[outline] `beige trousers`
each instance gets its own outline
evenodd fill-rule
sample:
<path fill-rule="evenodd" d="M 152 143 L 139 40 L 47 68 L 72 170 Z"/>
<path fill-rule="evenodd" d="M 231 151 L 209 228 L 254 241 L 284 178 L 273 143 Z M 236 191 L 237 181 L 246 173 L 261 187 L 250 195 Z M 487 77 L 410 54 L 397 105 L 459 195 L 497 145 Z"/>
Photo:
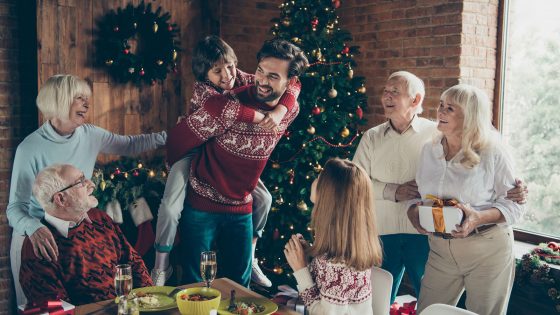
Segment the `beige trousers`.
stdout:
<path fill-rule="evenodd" d="M 467 309 L 481 315 L 502 315 L 506 313 L 509 298 L 513 284 L 515 268 L 513 249 L 513 232 L 511 227 L 503 226 L 497 226 L 463 239 L 445 239 L 434 236 L 429 237 L 430 252 L 421 286 L 418 308 L 419 313 L 431 304 L 440 303 L 451 305 L 456 305 L 463 291 L 466 290 L 467 295 L 466 304 Z"/>

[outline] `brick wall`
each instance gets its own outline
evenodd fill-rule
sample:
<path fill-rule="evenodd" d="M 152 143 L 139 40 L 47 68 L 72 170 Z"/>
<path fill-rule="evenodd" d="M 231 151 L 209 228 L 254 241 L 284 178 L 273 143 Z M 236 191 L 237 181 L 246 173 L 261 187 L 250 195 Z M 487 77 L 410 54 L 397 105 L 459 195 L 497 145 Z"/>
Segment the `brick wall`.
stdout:
<path fill-rule="evenodd" d="M 8 202 L 9 184 L 14 153 L 17 146 L 25 136 L 37 128 L 37 112 L 34 105 L 34 97 L 37 93 L 36 64 L 35 37 L 35 20 L 34 1 L 28 1 L 8 0 L 2 0 L 0 4 L 0 210 L 0 315 L 13 313 L 14 299 L 12 291 L 12 285 L 9 258 L 9 252 L 11 233 L 5 212 Z"/>
<path fill-rule="evenodd" d="M 278 7 L 282 2 L 277 0 L 226 0 L 228 1 L 221 1 L 220 36 L 234 49 L 238 58 L 238 64 L 240 69 L 249 73 L 254 73 L 257 65 L 256 58 L 256 54 L 266 39 L 273 38 L 269 32 L 271 25 L 272 27 L 271 19 L 279 16 L 281 11 Z"/>
<path fill-rule="evenodd" d="M 490 97 L 493 96 L 495 72 L 498 0 L 402 0 L 398 1 L 388 0 L 367 1 L 363 0 L 343 0 L 338 12 L 341 28 L 350 31 L 354 38 L 353 44 L 361 46 L 361 55 L 355 57 L 359 65 L 355 70 L 358 75 L 365 76 L 369 107 L 365 114 L 370 126 L 376 125 L 384 120 L 380 99 L 380 93 L 389 74 L 399 70 L 406 70 L 416 74 L 424 80 L 426 85 L 425 117 L 436 118 L 435 109 L 439 101 L 439 96 L 444 89 L 460 82 L 470 83 L 486 89 Z M 269 38 L 270 19 L 279 16 L 280 12 L 278 5 L 284 1 L 258 0 L 251 1 L 232 0 L 221 2 L 220 23 L 220 34 L 235 50 L 238 56 L 240 68 L 251 73 L 256 65 L 255 54 L 264 39 Z"/>
<path fill-rule="evenodd" d="M 460 64 L 461 74 L 461 82 L 475 85 L 486 90 L 491 98 L 493 99 L 495 84 L 495 77 L 498 19 L 498 0 L 479 1 L 473 0 L 465 0 L 463 3 L 463 14 L 462 19 L 463 23 L 462 34 L 462 51 Z"/>

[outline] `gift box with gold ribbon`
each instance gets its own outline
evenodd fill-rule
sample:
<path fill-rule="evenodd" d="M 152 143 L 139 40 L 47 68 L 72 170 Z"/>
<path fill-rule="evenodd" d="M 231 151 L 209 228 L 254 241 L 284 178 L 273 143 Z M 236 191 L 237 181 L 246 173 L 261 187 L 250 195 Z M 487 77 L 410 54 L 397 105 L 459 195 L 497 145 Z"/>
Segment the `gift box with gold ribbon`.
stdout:
<path fill-rule="evenodd" d="M 460 225 L 463 218 L 463 213 L 461 209 L 455 207 L 458 203 L 458 201 L 454 199 L 444 199 L 431 195 L 427 195 L 425 200 L 423 201 L 423 205 L 419 206 L 419 213 L 420 225 L 426 230 L 430 232 L 439 233 L 443 235 L 450 236 L 451 231 L 456 229 L 456 225 Z"/>

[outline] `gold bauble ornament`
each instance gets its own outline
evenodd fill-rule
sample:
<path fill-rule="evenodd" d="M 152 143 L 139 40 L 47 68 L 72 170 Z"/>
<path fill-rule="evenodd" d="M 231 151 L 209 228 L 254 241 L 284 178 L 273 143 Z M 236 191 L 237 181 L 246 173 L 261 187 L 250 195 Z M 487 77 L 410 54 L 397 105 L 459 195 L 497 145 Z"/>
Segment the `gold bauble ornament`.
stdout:
<path fill-rule="evenodd" d="M 331 88 L 328 93 L 328 95 L 330 98 L 334 98 L 337 97 L 337 90 L 333 88 Z"/>
<path fill-rule="evenodd" d="M 297 209 L 301 211 L 307 211 L 308 209 L 308 205 L 304 202 L 306 201 L 300 200 L 297 204 Z"/>
<path fill-rule="evenodd" d="M 348 74 L 348 76 L 351 80 L 353 78 L 354 74 L 353 69 L 349 69 Z"/>
<path fill-rule="evenodd" d="M 276 162 L 275 162 L 272 164 L 272 168 L 275 169 L 279 169 L 280 168 L 280 164 Z"/>
<path fill-rule="evenodd" d="M 174 49 L 172 52 L 172 60 L 176 60 L 177 56 L 178 55 L 176 50 Z"/>
<path fill-rule="evenodd" d="M 156 63 L 159 67 L 160 66 L 163 64 L 163 61 L 161 60 L 157 60 Z"/>
<path fill-rule="evenodd" d="M 273 269 L 274 272 L 279 275 L 283 273 L 283 268 L 281 267 L 277 267 Z"/>
<path fill-rule="evenodd" d="M 316 131 L 314 127 L 313 126 L 309 126 L 307 129 L 307 132 L 310 134 L 315 134 Z"/>
<path fill-rule="evenodd" d="M 282 22 L 283 25 L 287 27 L 291 26 L 289 25 L 291 24 L 289 19 L 284 19 Z"/>
<path fill-rule="evenodd" d="M 275 212 L 279 210 L 279 208 L 272 206 L 271 209 L 272 212 Z"/>
<path fill-rule="evenodd" d="M 106 60 L 105 64 L 109 66 L 113 64 L 114 61 L 111 59 L 107 59 L 109 60 Z"/>
<path fill-rule="evenodd" d="M 284 203 L 284 200 L 281 195 L 276 199 L 276 204 L 281 205 Z"/>
<path fill-rule="evenodd" d="M 296 44 L 300 43 L 301 41 L 298 37 L 294 37 L 290 40 Z"/>
<path fill-rule="evenodd" d="M 340 134 L 341 134 L 341 136 L 345 138 L 349 136 L 350 135 L 350 131 L 349 129 L 345 127 L 346 128 L 343 128 Z"/>
<path fill-rule="evenodd" d="M 100 188 L 103 192 L 104 191 L 106 187 L 106 183 L 105 181 L 101 181 L 100 184 Z"/>
<path fill-rule="evenodd" d="M 152 29 L 154 33 L 158 33 L 157 32 L 159 28 L 158 24 L 156 23 L 158 22 L 154 22 Z"/>
<path fill-rule="evenodd" d="M 318 162 L 313 168 L 316 173 L 320 173 L 323 169 L 323 168 Z"/>
<path fill-rule="evenodd" d="M 342 56 L 341 54 L 337 54 L 336 56 L 339 60 Z"/>
<path fill-rule="evenodd" d="M 366 88 L 365 86 L 361 86 L 361 87 L 357 89 L 358 92 L 364 94 L 366 93 Z"/>
<path fill-rule="evenodd" d="M 315 54 L 315 56 L 318 60 L 319 59 L 322 57 L 322 54 L 320 50 L 317 50 Z"/>

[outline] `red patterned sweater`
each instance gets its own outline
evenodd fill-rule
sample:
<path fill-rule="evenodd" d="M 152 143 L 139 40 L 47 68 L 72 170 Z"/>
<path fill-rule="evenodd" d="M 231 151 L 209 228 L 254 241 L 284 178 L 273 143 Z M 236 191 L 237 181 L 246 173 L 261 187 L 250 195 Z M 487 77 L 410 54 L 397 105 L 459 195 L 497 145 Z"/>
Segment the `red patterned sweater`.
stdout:
<path fill-rule="evenodd" d="M 371 268 L 360 272 L 341 263 L 334 263 L 323 256 L 314 258 L 306 269 L 304 268 L 294 272 L 298 285 L 300 296 L 305 304 L 310 315 L 319 314 L 332 315 L 355 314 L 372 314 L 372 297 Z"/>
<path fill-rule="evenodd" d="M 187 196 L 189 202 L 196 209 L 212 212 L 246 214 L 252 211 L 252 193 L 271 153 L 287 128 L 299 113 L 299 106 L 296 100 L 299 93 L 300 84 L 291 84 L 279 101 L 289 109 L 279 125 L 278 133 L 264 129 L 253 123 L 254 111 L 265 113 L 273 109 L 269 106 L 256 100 L 255 95 L 255 87 L 251 85 L 235 89 L 231 95 L 211 95 L 202 98 L 200 108 L 179 123 L 168 132 L 167 147 L 167 157 L 171 165 L 192 149 L 201 146 L 201 150 L 193 160 L 189 180 L 190 184 Z"/>
<path fill-rule="evenodd" d="M 153 285 L 143 260 L 125 238 L 118 225 L 114 224 L 110 217 L 98 209 L 91 209 L 88 213 L 91 223 L 84 221 L 77 227 L 69 230 L 68 238 L 64 237 L 54 228 L 47 223 L 44 223 L 51 231 L 58 246 L 59 254 L 59 260 L 54 262 L 38 259 L 34 254 L 31 242 L 26 238 L 23 245 L 20 275 L 20 283 L 28 301 L 38 303 L 50 300 L 62 299 L 75 305 L 80 305 L 115 298 L 114 275 L 116 264 L 127 263 L 131 265 L 133 276 L 133 287 L 141 287 Z"/>

